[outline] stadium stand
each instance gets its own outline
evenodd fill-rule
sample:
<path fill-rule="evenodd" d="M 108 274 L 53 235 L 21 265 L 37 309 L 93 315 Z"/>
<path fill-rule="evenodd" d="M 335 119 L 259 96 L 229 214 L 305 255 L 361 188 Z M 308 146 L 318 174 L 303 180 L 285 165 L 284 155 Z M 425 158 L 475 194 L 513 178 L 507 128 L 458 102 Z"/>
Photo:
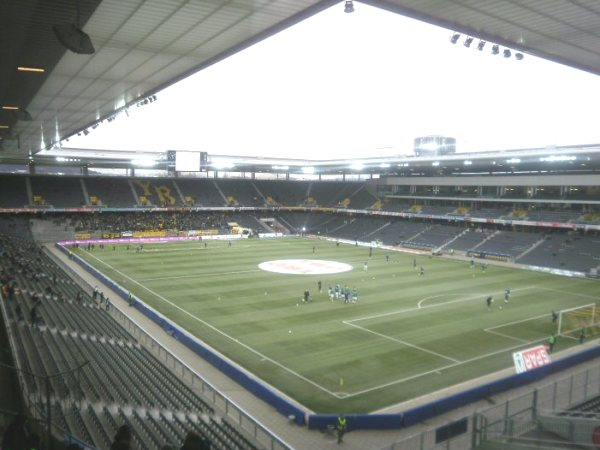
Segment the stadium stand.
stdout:
<path fill-rule="evenodd" d="M 180 206 L 184 206 L 184 202 L 177 187 L 172 180 L 166 179 L 155 180 L 151 179 L 132 179 L 132 185 L 137 195 L 138 199 L 145 197 L 148 203 L 147 206 L 169 207 Z M 141 204 L 139 200 L 137 204 Z"/>
<path fill-rule="evenodd" d="M 60 207 L 80 207 L 86 205 L 86 200 L 82 188 L 81 179 L 78 177 L 61 177 L 39 176 L 29 177 L 31 188 L 34 200 L 36 196 L 43 198 L 46 206 L 50 205 Z"/>
<path fill-rule="evenodd" d="M 13 176 L 8 175 L 0 177 L 0 206 L 11 208 L 23 208 L 31 204 L 32 199 L 30 199 L 27 193 L 27 178 L 22 176 Z"/>
<path fill-rule="evenodd" d="M 477 247 L 477 251 L 483 252 L 509 255 L 514 258 L 518 256 L 543 239 L 543 235 L 540 233 L 525 233 L 509 231 L 499 231 Z"/>
<path fill-rule="evenodd" d="M 105 299 L 99 300 L 87 294 L 39 247 L 28 241 L 1 238 L 0 243 L 4 257 L 0 264 L 3 282 L 18 286 L 18 294 L 5 303 L 9 330 L 17 347 L 16 359 L 21 362 L 23 370 L 36 375 L 28 378 L 27 389 L 34 393 L 44 389 L 44 380 L 49 379 L 55 420 L 67 432 L 98 449 L 107 448 L 119 425 L 125 423 L 131 427 L 137 448 L 157 449 L 165 445 L 180 445 L 184 430 L 193 429 L 210 440 L 214 449 L 254 449 L 256 445 L 216 414 L 214 409 L 171 372 L 111 317 L 109 310 L 114 307 Z M 167 416 L 174 418 L 182 424 L 179 428 L 173 426 L 173 420 L 167 420 Z"/>
<path fill-rule="evenodd" d="M 275 180 L 255 180 L 253 183 L 266 201 L 266 206 L 297 206 L 301 204 L 306 195 L 309 183 L 300 181 L 290 182 Z"/>
<path fill-rule="evenodd" d="M 84 180 L 88 195 L 98 199 L 100 205 L 105 206 L 130 208 L 135 206 L 136 201 L 133 195 L 131 186 L 129 184 L 128 179 L 118 178 L 103 178 L 89 177 Z"/>
<path fill-rule="evenodd" d="M 192 201 L 190 206 L 202 206 L 207 207 L 224 206 L 226 203 L 225 199 L 213 180 L 183 179 L 179 179 L 174 182 L 179 188 L 184 198 L 190 198 Z"/>
<path fill-rule="evenodd" d="M 546 236 L 545 240 L 537 247 L 516 261 L 520 263 L 537 266 L 571 270 L 575 271 L 586 272 L 593 268 L 600 266 L 600 240 L 594 236 L 581 236 L 574 233 L 566 233 L 562 234 L 555 233 Z"/>
<path fill-rule="evenodd" d="M 221 191 L 227 200 L 227 206 L 243 206 L 250 207 L 265 206 L 266 200 L 261 195 L 253 183 L 245 180 L 229 179 L 221 179 L 216 182 Z"/>

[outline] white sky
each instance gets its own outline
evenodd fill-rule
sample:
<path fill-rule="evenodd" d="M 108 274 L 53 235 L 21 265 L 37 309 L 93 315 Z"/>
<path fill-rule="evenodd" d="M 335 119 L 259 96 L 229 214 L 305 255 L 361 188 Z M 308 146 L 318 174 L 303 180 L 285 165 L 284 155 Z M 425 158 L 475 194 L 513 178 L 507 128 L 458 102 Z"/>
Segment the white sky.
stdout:
<path fill-rule="evenodd" d="M 210 154 L 317 159 L 372 157 L 411 153 L 414 137 L 435 134 L 456 137 L 459 152 L 594 143 L 600 142 L 597 107 L 600 103 L 600 77 L 527 55 L 522 61 L 491 55 L 491 43 L 481 52 L 476 50 L 477 38 L 469 50 L 462 45 L 464 37 L 454 46 L 448 41 L 453 31 L 433 26 L 355 2 L 355 13 L 345 15 L 342 3 L 202 71 L 158 94 L 158 102 L 132 110 L 129 118 L 123 114 L 115 121 L 103 124 L 86 137 L 72 137 L 68 146 L 81 148 L 162 151 L 169 149 L 206 151 Z"/>

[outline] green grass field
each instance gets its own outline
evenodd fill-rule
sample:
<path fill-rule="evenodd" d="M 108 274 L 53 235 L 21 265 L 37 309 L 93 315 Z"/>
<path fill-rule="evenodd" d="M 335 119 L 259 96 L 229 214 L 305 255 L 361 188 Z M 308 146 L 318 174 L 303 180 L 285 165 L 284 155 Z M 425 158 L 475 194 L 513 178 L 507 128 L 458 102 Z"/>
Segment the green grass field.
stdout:
<path fill-rule="evenodd" d="M 493 266 L 484 271 L 463 261 L 417 256 L 417 270 L 413 266 L 413 255 L 374 249 L 371 259 L 367 248 L 299 238 L 267 240 L 254 239 L 235 241 L 230 248 L 226 242 L 211 241 L 206 248 L 199 242 L 145 245 L 141 253 L 118 246 L 88 252 L 80 248 L 76 253 L 148 304 L 251 372 L 312 410 L 319 412 L 369 412 L 511 366 L 513 351 L 544 342 L 557 329 L 551 320 L 551 311 L 574 307 L 596 302 L 598 284 L 592 281 Z M 303 258 L 342 262 L 354 266 L 350 272 L 326 275 L 295 275 L 267 272 L 258 268 L 259 263 L 272 260 Z M 359 289 L 359 300 L 354 305 L 328 299 L 327 286 L 336 283 Z M 554 352 L 579 344 L 575 339 L 559 338 Z M 313 301 L 306 304 L 301 301 L 305 288 L 310 290 Z M 503 291 L 512 288 L 512 299 L 504 304 Z M 496 299 L 489 311 L 484 300 L 489 294 Z M 323 284 L 323 294 L 316 291 L 319 279 Z M 423 265 L 426 273 L 420 277 L 418 268 Z M 368 273 L 362 269 L 368 259 Z"/>

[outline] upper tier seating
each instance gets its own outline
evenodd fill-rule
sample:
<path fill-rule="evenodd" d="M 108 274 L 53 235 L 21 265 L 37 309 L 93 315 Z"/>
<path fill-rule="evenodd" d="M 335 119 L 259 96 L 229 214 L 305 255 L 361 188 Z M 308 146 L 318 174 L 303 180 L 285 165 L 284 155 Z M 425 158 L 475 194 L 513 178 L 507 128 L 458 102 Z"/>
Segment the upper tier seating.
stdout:
<path fill-rule="evenodd" d="M 102 205 L 110 207 L 125 207 L 130 208 L 135 206 L 135 200 L 128 179 L 118 178 L 101 178 L 89 177 L 84 179 L 89 197 L 96 197 L 100 201 Z"/>
<path fill-rule="evenodd" d="M 30 202 L 27 192 L 26 182 L 27 178 L 22 176 L 2 176 L 0 179 L 0 208 L 23 208 L 28 206 Z"/>
<path fill-rule="evenodd" d="M 80 207 L 86 205 L 86 200 L 83 191 L 80 178 L 76 177 L 32 176 L 30 177 L 32 196 L 42 196 L 46 204 L 51 205 L 57 208 L 62 207 Z"/>

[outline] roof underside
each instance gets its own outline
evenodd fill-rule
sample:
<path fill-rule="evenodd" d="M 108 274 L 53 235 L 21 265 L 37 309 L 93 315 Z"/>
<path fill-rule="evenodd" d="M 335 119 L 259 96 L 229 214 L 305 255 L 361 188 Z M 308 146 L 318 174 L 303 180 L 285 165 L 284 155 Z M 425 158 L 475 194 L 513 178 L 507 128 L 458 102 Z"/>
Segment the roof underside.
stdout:
<path fill-rule="evenodd" d="M 0 124 L 8 125 L 9 129 L 0 129 L 3 150 L 2 159 L 23 159 L 39 151 L 43 140 L 45 147 L 76 133 L 113 114 L 120 108 L 134 103 L 248 46 L 337 3 L 344 3 L 337 0 L 129 0 L 21 0 L 16 2 L 3 2 L 0 6 L 0 41 L 10 44 L 0 47 L 0 104 L 18 106 L 20 110 L 0 110 Z M 595 0 L 509 0 L 501 2 L 493 0 L 365 0 L 369 4 L 479 38 L 600 75 L 600 4 Z M 76 54 L 63 48 L 52 33 L 52 25 L 63 23 L 75 23 L 75 2 L 81 7 L 79 25 L 92 39 L 96 52 L 91 55 Z M 19 64 L 46 68 L 45 74 L 16 72 Z"/>

